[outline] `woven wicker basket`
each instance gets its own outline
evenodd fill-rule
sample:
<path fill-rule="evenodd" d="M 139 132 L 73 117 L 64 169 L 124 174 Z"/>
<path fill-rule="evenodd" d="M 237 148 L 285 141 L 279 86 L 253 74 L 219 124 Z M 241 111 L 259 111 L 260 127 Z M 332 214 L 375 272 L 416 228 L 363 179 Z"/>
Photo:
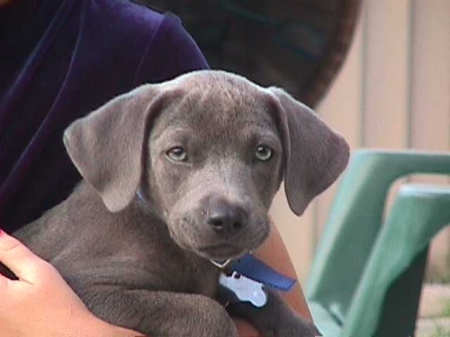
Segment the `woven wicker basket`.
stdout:
<path fill-rule="evenodd" d="M 313 107 L 323 97 L 339 70 L 346 56 L 357 21 L 361 0 L 177 0 L 144 0 L 148 5 L 164 11 L 171 11 L 180 17 L 184 25 L 197 42 L 207 58 L 212 68 L 223 69 L 239 73 L 263 85 L 279 85 L 307 104 Z"/>

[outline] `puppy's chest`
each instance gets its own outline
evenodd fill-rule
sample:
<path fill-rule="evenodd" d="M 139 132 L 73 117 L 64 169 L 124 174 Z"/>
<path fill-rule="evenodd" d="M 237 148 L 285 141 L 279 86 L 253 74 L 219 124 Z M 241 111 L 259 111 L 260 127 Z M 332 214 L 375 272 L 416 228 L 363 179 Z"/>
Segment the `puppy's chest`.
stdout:
<path fill-rule="evenodd" d="M 201 294 L 210 297 L 215 297 L 218 288 L 219 276 L 220 272 L 217 270 L 211 270 L 211 268 L 206 268 L 203 266 L 190 266 L 178 271 L 178 273 L 174 272 L 174 277 L 171 282 L 166 282 L 173 287 L 173 291 L 178 291 L 186 293 L 190 293 Z"/>
<path fill-rule="evenodd" d="M 166 256 L 160 254 L 151 262 L 147 268 L 148 272 L 148 279 L 149 285 L 157 290 L 173 291 L 176 292 L 201 294 L 210 297 L 215 297 L 217 290 L 220 271 L 217 267 L 213 266 L 210 262 L 199 257 L 184 253 L 184 256 L 173 256 L 173 251 Z"/>
<path fill-rule="evenodd" d="M 215 297 L 218 286 L 218 282 L 220 270 L 209 261 L 182 249 L 159 233 L 159 239 L 147 244 L 140 244 L 136 243 L 118 252 L 114 260 L 123 267 L 131 268 L 134 272 L 133 282 L 136 287 L 152 290 L 202 294 L 209 297 Z"/>

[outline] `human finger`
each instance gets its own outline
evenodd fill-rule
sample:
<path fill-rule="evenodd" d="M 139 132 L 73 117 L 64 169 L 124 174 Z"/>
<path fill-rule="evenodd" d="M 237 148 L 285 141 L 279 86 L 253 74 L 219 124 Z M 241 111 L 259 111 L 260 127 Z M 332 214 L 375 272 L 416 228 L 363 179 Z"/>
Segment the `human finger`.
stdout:
<path fill-rule="evenodd" d="M 36 267 L 43 261 L 32 252 L 23 244 L 17 239 L 9 235 L 0 229 L 0 262 L 2 263 L 14 273 L 19 280 L 26 281 L 32 283 L 36 278 Z"/>

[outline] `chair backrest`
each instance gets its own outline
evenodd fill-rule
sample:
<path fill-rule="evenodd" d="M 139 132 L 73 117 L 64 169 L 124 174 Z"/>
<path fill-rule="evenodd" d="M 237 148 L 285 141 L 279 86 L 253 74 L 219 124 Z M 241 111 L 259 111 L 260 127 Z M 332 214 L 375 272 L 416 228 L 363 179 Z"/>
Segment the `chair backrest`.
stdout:
<path fill-rule="evenodd" d="M 314 303 L 319 303 L 323 310 L 327 310 L 335 320 L 341 324 L 345 322 L 355 291 L 358 287 L 366 265 L 380 230 L 386 197 L 392 183 L 398 178 L 416 173 L 435 174 L 450 174 L 450 154 L 406 151 L 393 151 L 363 150 L 355 153 L 342 181 L 336 196 L 315 257 L 307 284 L 306 293 L 309 300 Z"/>
<path fill-rule="evenodd" d="M 450 187 L 406 185 L 399 190 L 393 205 L 375 243 L 346 317 L 341 337 L 362 336 L 380 336 L 384 337 L 413 336 L 429 244 L 433 238 L 442 228 L 450 223 Z"/>

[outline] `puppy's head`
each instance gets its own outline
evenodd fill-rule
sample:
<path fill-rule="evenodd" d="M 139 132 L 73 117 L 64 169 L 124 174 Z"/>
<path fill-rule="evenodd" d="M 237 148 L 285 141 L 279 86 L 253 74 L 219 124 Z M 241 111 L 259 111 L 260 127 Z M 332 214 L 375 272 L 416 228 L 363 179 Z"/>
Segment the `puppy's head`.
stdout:
<path fill-rule="evenodd" d="M 165 83 L 145 85 L 115 99 L 88 116 L 73 123 L 66 131 L 64 139 L 70 156 L 86 181 L 97 189 L 109 210 L 113 212 L 123 210 L 139 193 L 168 225 L 172 238 L 182 247 L 207 258 L 218 260 L 238 256 L 260 245 L 269 234 L 268 212 L 272 199 L 284 177 L 289 206 L 298 215 L 302 214 L 309 202 L 332 183 L 345 168 L 348 158 L 348 146 L 342 138 L 330 129 L 308 108 L 278 88 L 263 88 L 239 76 L 219 71 L 200 71 L 191 73 Z"/>

